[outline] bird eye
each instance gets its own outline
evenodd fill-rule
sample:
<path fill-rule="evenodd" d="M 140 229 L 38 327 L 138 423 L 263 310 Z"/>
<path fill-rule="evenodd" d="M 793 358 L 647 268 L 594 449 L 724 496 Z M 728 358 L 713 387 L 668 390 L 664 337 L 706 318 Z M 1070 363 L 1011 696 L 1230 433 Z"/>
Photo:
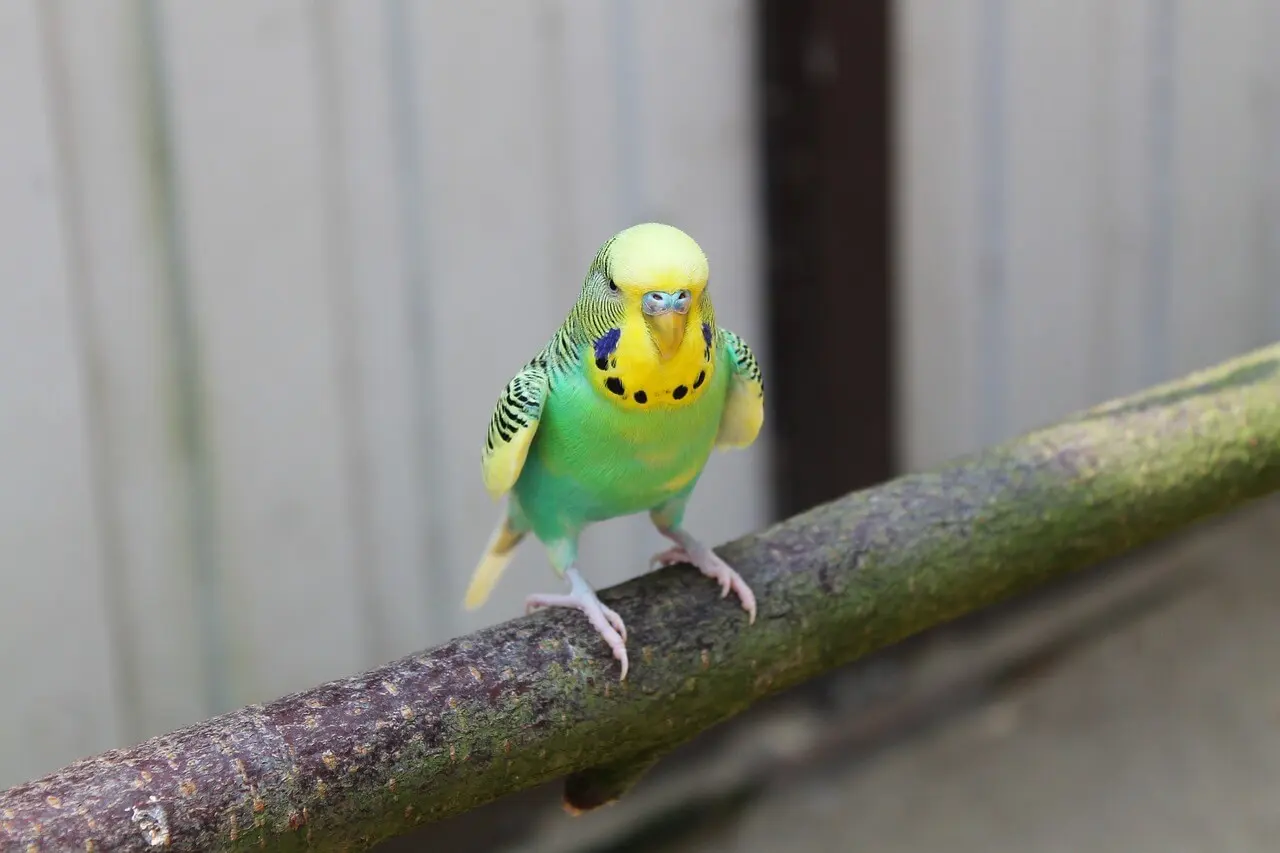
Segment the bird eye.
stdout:
<path fill-rule="evenodd" d="M 616 283 L 611 279 L 609 279 L 608 282 L 609 289 L 613 292 L 617 293 L 619 289 Z"/>

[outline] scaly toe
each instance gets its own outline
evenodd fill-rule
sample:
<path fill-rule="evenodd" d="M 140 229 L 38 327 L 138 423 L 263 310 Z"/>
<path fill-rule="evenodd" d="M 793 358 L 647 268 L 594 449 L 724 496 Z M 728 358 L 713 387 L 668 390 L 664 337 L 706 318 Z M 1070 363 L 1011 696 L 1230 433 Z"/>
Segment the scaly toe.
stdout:
<path fill-rule="evenodd" d="M 756 617 L 757 607 L 754 593 L 742 577 L 731 567 L 712 552 L 708 551 L 706 555 L 697 555 L 704 558 L 694 563 L 703 574 L 717 581 L 720 585 L 722 598 L 726 597 L 731 590 L 736 593 L 743 608 L 749 614 L 749 624 L 753 624 Z"/>
<path fill-rule="evenodd" d="M 737 585 L 735 588 L 743 608 L 746 610 L 749 616 L 749 624 L 753 624 L 756 619 L 757 611 L 757 603 L 753 592 L 749 586 L 739 576 Z"/>
<path fill-rule="evenodd" d="M 553 594 L 531 594 L 526 598 L 525 609 L 526 615 L 530 614 L 540 607 L 562 607 L 574 609 L 581 609 L 579 601 L 571 595 Z"/>
<path fill-rule="evenodd" d="M 620 680 L 625 680 L 629 667 L 628 657 L 625 645 L 625 626 L 617 614 L 602 604 L 597 603 L 593 606 L 589 604 L 582 609 L 593 626 L 609 646 L 615 659 L 619 661 L 621 668 Z"/>
<path fill-rule="evenodd" d="M 680 546 L 676 546 L 654 555 L 650 561 L 650 566 L 651 570 L 675 564 L 684 563 L 694 564 L 692 558 L 688 552 Z"/>
<path fill-rule="evenodd" d="M 603 615 L 620 636 L 624 643 L 627 638 L 627 629 L 622 619 L 615 611 L 601 603 L 600 606 Z"/>

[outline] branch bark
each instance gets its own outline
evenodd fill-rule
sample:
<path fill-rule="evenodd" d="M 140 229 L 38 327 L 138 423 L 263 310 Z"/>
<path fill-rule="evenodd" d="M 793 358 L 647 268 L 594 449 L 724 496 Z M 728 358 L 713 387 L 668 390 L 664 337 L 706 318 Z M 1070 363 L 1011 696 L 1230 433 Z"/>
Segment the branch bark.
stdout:
<path fill-rule="evenodd" d="M 224 715 L 123 750 L 106 752 L 0 794 L 0 850 L 109 850 L 356 849 L 521 789 L 569 774 L 568 803 L 586 808 L 618 796 L 658 755 L 767 696 L 928 627 L 1169 533 L 1280 488 L 1280 344 L 1178 381 L 1095 409 L 989 450 L 834 501 L 717 549 L 754 585 L 761 606 L 756 626 L 689 568 L 673 567 L 642 576 L 601 595 L 629 624 L 633 671 L 623 683 L 599 640 L 576 614 L 550 611 L 504 623 L 363 674 Z"/>

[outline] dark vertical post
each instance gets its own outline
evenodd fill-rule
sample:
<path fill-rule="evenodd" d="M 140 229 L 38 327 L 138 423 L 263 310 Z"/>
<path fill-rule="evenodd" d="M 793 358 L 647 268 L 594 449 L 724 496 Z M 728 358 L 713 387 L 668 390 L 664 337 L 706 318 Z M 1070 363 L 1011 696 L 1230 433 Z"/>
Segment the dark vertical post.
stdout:
<path fill-rule="evenodd" d="M 772 380 L 766 379 L 776 443 L 775 512 L 784 516 L 890 476 L 893 457 L 891 266 L 891 8 L 888 0 L 758 0 L 763 95 L 766 207 L 769 259 L 766 297 L 771 323 Z"/>

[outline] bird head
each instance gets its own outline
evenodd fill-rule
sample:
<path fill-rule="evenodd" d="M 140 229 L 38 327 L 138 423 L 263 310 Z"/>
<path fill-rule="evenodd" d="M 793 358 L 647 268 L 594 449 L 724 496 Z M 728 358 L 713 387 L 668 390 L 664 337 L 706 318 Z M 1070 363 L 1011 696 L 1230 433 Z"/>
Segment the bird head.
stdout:
<path fill-rule="evenodd" d="M 670 359 L 679 351 L 691 322 L 697 324 L 703 321 L 709 268 L 705 254 L 692 238 L 678 228 L 658 223 L 644 223 L 623 230 L 603 247 L 600 259 L 606 298 L 618 302 L 627 321 L 642 321 L 662 360 Z"/>

